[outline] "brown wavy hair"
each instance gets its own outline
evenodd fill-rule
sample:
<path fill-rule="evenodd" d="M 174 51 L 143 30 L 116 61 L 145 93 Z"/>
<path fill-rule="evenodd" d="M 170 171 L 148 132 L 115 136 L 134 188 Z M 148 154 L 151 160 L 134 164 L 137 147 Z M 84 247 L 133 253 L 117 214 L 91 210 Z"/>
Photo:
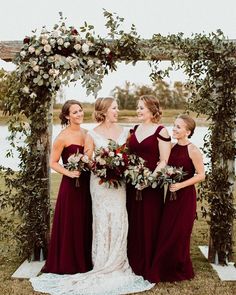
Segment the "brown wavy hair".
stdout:
<path fill-rule="evenodd" d="M 181 114 L 176 117 L 182 119 L 185 123 L 188 131 L 190 131 L 190 135 L 189 133 L 188 138 L 191 138 L 192 134 L 193 135 L 196 125 L 196 124 L 195 120 L 191 118 L 188 114 Z"/>
<path fill-rule="evenodd" d="M 111 97 L 106 97 L 102 98 L 98 98 L 95 103 L 95 109 L 93 115 L 94 118 L 98 123 L 106 121 L 105 120 L 105 115 L 108 109 L 115 100 L 115 98 Z"/>
<path fill-rule="evenodd" d="M 160 121 L 162 113 L 162 110 L 161 110 L 159 101 L 155 96 L 151 95 L 142 95 L 139 99 L 139 101 L 143 101 L 145 104 L 145 105 L 149 110 L 152 114 L 153 115 L 152 122 L 157 123 Z"/>
<path fill-rule="evenodd" d="M 82 104 L 78 101 L 73 99 L 71 100 L 67 100 L 62 107 L 61 112 L 59 115 L 59 117 L 61 121 L 61 125 L 67 125 L 65 126 L 69 125 L 69 120 L 65 117 L 69 116 L 70 109 L 71 105 L 79 105 L 83 111 L 83 109 Z"/>

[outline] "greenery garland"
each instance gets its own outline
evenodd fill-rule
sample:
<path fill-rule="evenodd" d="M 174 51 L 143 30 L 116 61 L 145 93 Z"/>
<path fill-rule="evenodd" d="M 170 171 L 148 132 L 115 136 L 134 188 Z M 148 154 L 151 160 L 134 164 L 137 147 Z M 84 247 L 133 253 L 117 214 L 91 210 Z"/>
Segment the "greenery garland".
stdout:
<path fill-rule="evenodd" d="M 103 77 L 111 71 L 116 69 L 117 62 L 124 60 L 135 63 L 138 59 L 152 60 L 152 71 L 149 77 L 156 79 L 168 74 L 169 70 L 161 71 L 153 52 L 169 57 L 172 62 L 172 68 L 182 68 L 189 77 L 189 85 L 193 94 L 190 100 L 189 108 L 199 113 L 206 114 L 211 121 L 208 137 L 205 138 L 205 151 L 212 160 L 207 175 L 207 179 L 200 189 L 201 197 L 206 199 L 210 206 L 210 231 L 214 252 L 218 253 L 221 263 L 225 263 L 232 252 L 232 224 L 235 213 L 233 206 L 233 189 L 234 169 L 235 143 L 234 133 L 235 127 L 235 92 L 236 78 L 235 43 L 228 41 L 220 31 L 213 33 L 208 36 L 199 34 L 194 35 L 190 38 L 184 38 L 183 34 L 171 35 L 166 37 L 156 34 L 149 40 L 140 39 L 133 24 L 129 34 L 120 29 L 123 19 L 104 10 L 106 26 L 109 31 L 107 40 L 95 35 L 93 26 L 86 24 L 78 30 L 73 27 L 67 27 L 61 14 L 60 25 L 56 25 L 51 32 L 44 28 L 38 36 L 35 31 L 33 36 L 25 38 L 23 47 L 15 61 L 17 69 L 4 80 L 0 84 L 8 85 L 6 98 L 3 102 L 4 111 L 12 116 L 9 126 L 11 133 L 10 138 L 20 154 L 21 163 L 19 172 L 15 173 L 9 169 L 2 168 L 8 190 L 0 193 L 0 204 L 2 209 L 8 208 L 19 215 L 20 221 L 16 226 L 16 235 L 20 243 L 20 248 L 24 256 L 31 257 L 33 250 L 36 260 L 40 255 L 40 248 L 46 254 L 49 226 L 49 202 L 50 174 L 47 169 L 50 146 L 50 131 L 52 103 L 57 91 L 61 86 L 80 79 L 87 92 L 96 94 L 101 87 Z M 26 140 L 23 146 L 15 144 L 16 135 L 20 132 Z M 1 219 L 0 222 L 5 229 L 9 229 L 9 221 Z M 22 115 L 27 118 L 27 123 L 22 119 Z"/>

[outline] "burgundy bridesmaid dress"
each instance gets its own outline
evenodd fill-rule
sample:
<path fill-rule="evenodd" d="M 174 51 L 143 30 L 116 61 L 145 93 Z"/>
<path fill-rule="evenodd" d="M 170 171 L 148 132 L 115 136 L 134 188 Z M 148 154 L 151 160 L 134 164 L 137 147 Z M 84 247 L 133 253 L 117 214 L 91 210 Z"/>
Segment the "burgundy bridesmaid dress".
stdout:
<path fill-rule="evenodd" d="M 48 255 L 45 266 L 42 271 L 47 273 L 66 274 L 72 274 L 86 272 L 92 269 L 91 251 L 92 235 L 92 219 L 91 198 L 89 188 L 90 173 L 86 172 L 82 172 L 80 178 L 80 187 L 75 187 L 75 179 L 63 175 L 56 204 Z M 78 149 L 82 154 L 83 150 L 83 147 L 76 144 L 71 144 L 62 151 L 62 159 L 64 164 L 66 163 L 68 158 L 71 154 L 76 153 Z"/>
<path fill-rule="evenodd" d="M 156 250 L 157 243 L 159 234 L 159 230 L 163 208 L 163 189 L 157 188 L 154 189 L 149 187 L 142 190 L 142 200 L 136 200 L 136 189 L 131 185 L 127 185 L 127 208 L 129 221 L 128 242 L 128 257 L 130 265 L 136 275 L 141 275 L 146 279 L 148 279 L 148 274 L 150 274 L 150 270 Z M 138 142 L 135 133 L 137 126 L 135 126 L 131 133 L 128 144 L 131 152 L 143 158 L 146 162 L 146 166 L 152 171 L 154 171 L 159 160 L 159 156 L 158 139 L 170 141 L 170 139 L 163 138 L 159 133 L 164 126 L 158 126 L 154 134 L 149 136 L 140 142 Z"/>
<path fill-rule="evenodd" d="M 157 250 L 155 258 L 149 278 L 150 282 L 168 281 L 168 282 L 188 280 L 194 277 L 194 273 L 190 256 L 190 239 L 194 222 L 196 215 L 196 195 L 195 186 L 191 185 L 177 191 L 177 200 L 170 200 L 170 193 L 168 192 L 164 208 L 161 224 Z M 184 179 L 190 178 L 195 174 L 195 169 L 191 159 L 188 153 L 188 149 L 187 145 L 183 146 L 176 144 L 172 149 L 170 157 L 168 162 L 170 166 L 182 167 L 187 174 Z"/>

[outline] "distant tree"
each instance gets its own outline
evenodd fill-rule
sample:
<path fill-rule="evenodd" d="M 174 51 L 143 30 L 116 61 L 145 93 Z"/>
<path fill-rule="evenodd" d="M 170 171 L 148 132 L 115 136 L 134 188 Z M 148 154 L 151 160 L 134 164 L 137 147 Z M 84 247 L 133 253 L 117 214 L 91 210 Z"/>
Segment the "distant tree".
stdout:
<path fill-rule="evenodd" d="M 188 89 L 186 88 L 185 84 L 179 81 L 176 81 L 174 84 L 172 92 L 172 103 L 174 108 L 184 108 L 190 95 L 190 93 Z"/>
<path fill-rule="evenodd" d="M 118 100 L 120 109 L 127 109 L 132 110 L 130 109 L 135 109 L 136 107 L 137 98 L 135 97 L 133 89 L 135 85 L 127 81 L 126 80 L 124 87 L 116 86 L 111 92 L 112 96 Z"/>
<path fill-rule="evenodd" d="M 137 85 L 133 83 L 126 81 L 124 87 L 116 86 L 111 92 L 112 96 L 119 100 L 120 105 L 120 109 L 135 109 L 136 107 L 137 101 L 139 97 L 146 94 L 155 96 L 159 99 L 160 103 L 163 108 L 184 108 L 187 101 L 190 96 L 190 91 L 186 88 L 185 84 L 179 81 L 174 82 L 173 86 L 164 81 L 160 79 L 155 81 L 151 86 L 147 85 Z"/>
<path fill-rule="evenodd" d="M 156 80 L 153 84 L 153 91 L 154 95 L 158 98 L 162 107 L 165 108 L 172 107 L 172 97 L 170 87 L 168 83 L 163 80 L 159 79 L 160 80 Z"/>

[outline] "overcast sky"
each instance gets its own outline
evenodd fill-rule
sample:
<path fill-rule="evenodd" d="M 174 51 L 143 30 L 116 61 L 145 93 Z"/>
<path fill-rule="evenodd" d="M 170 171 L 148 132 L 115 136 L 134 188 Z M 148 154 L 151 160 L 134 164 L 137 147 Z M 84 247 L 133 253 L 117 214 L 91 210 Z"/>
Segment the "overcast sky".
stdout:
<path fill-rule="evenodd" d="M 82 25 L 84 21 L 94 25 L 96 33 L 103 36 L 107 36 L 104 24 L 103 7 L 110 12 L 115 12 L 121 17 L 125 17 L 124 28 L 128 30 L 132 23 L 136 25 L 137 31 L 140 36 L 144 38 L 149 38 L 155 33 L 159 33 L 163 35 L 174 33 L 183 32 L 187 37 L 194 33 L 209 33 L 221 29 L 228 38 L 232 39 L 236 39 L 236 0 L 142 0 L 87 0 L 83 1 L 79 0 L 41 0 L 37 1 L 29 0 L 1 0 L 0 7 L 0 41 L 15 40 L 22 40 L 26 35 L 30 35 L 32 30 L 36 29 L 40 29 L 45 25 L 50 30 L 59 20 L 59 12 L 62 11 L 67 20 L 68 26 L 74 26 L 78 28 Z M 150 71 L 146 63 L 141 62 L 135 66 L 120 65 L 117 72 L 115 72 L 106 77 L 103 84 L 103 88 L 98 95 L 109 95 L 110 90 L 117 85 L 122 86 L 126 80 L 140 84 L 150 84 L 149 75 Z M 81 91 L 81 86 L 76 86 L 65 90 L 67 99 L 74 98 L 84 101 L 88 100 L 93 102 L 93 97 L 86 97 L 85 91 Z M 169 82 L 185 79 L 182 73 L 173 73 Z M 8 69 L 12 69 L 11 65 L 1 61 L 0 66 Z"/>

